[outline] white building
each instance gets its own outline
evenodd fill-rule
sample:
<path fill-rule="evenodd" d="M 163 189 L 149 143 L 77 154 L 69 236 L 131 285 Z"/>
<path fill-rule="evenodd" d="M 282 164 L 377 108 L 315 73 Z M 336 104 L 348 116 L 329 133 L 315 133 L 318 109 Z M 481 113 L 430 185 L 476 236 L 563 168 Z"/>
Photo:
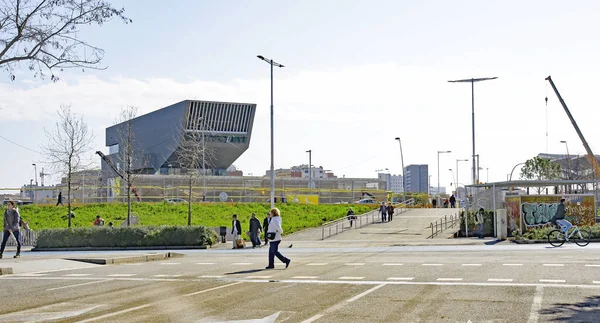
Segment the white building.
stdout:
<path fill-rule="evenodd" d="M 430 186 L 429 191 L 430 189 L 430 194 L 433 195 L 442 194 L 446 194 L 446 187 L 436 187 Z"/>
<path fill-rule="evenodd" d="M 390 184 L 391 190 L 395 193 L 401 193 L 404 191 L 403 188 L 403 179 L 402 175 L 391 175 L 390 181 L 391 179 L 391 186 Z"/>

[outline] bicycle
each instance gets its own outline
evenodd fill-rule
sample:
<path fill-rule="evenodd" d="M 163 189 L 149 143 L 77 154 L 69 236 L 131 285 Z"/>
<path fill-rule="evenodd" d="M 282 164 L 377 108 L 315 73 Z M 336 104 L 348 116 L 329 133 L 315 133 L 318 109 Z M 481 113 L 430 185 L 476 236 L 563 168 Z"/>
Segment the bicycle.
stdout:
<path fill-rule="evenodd" d="M 566 235 L 564 231 L 565 226 L 559 223 L 558 225 L 561 229 L 556 229 L 549 232 L 548 237 L 548 241 L 551 245 L 555 247 L 559 247 L 563 245 L 567 241 L 571 242 L 575 242 L 578 246 L 583 247 L 587 246 L 590 242 L 591 234 L 589 230 L 581 230 L 578 226 L 574 225 L 569 229 L 570 234 Z M 573 237 L 573 239 L 570 238 Z"/>

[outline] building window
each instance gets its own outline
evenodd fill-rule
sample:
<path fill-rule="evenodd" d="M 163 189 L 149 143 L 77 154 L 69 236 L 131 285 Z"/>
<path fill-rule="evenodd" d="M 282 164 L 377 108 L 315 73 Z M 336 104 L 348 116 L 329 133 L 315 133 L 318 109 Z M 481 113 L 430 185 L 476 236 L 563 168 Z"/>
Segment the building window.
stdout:
<path fill-rule="evenodd" d="M 109 154 L 114 154 L 119 153 L 119 144 L 117 144 L 109 146 Z"/>

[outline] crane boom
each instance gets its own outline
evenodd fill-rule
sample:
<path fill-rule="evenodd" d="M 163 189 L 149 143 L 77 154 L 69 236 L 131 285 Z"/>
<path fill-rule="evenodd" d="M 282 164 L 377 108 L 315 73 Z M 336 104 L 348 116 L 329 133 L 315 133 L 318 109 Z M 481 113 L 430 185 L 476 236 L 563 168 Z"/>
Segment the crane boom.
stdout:
<path fill-rule="evenodd" d="M 96 151 L 96 155 L 97 154 L 110 166 L 114 173 L 116 173 L 121 179 L 126 180 L 125 174 L 118 169 L 114 164 L 105 154 L 100 151 Z M 141 198 L 138 193 L 136 188 L 132 185 L 131 188 L 132 194 L 133 192 L 138 201 L 141 201 Z"/>
<path fill-rule="evenodd" d="M 551 78 L 549 75 L 546 79 L 551 85 L 561 104 L 570 120 L 576 131 L 583 145 L 586 150 L 588 160 L 592 166 L 595 174 L 600 175 L 600 171 L 599 167 L 598 162 L 590 147 L 582 133 L 564 101 L 561 96 L 559 92 Z"/>

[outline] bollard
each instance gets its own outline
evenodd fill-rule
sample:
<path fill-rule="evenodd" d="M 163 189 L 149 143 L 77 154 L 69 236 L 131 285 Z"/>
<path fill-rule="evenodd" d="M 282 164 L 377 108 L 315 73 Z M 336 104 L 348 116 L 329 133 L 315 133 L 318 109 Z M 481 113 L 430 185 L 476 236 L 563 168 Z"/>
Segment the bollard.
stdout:
<path fill-rule="evenodd" d="M 432 233 L 431 237 L 432 239 L 434 235 L 433 228 L 433 223 L 430 223 L 430 225 Z"/>
<path fill-rule="evenodd" d="M 445 226 L 446 231 L 447 229 L 447 215 L 445 215 L 444 218 Z"/>

